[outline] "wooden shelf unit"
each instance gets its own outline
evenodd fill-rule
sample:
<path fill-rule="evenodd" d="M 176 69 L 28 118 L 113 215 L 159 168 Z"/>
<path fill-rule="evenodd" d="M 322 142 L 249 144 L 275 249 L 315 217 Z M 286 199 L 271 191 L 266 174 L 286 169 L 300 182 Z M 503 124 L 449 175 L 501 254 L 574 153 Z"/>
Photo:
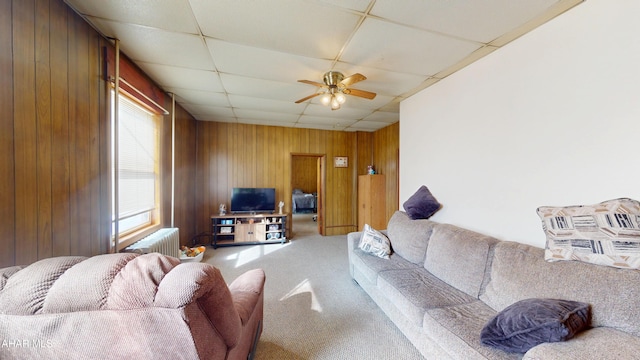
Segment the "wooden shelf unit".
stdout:
<path fill-rule="evenodd" d="M 212 239 L 211 244 L 214 248 L 226 246 L 253 245 L 260 244 L 280 243 L 283 244 L 287 241 L 287 232 L 288 214 L 231 214 L 227 215 L 219 215 L 211 216 Z"/>
<path fill-rule="evenodd" d="M 386 229 L 387 224 L 386 213 L 386 199 L 385 176 L 380 174 L 373 175 L 362 175 L 358 176 L 358 188 L 357 192 L 358 202 L 358 231 L 362 231 L 364 224 L 368 224 L 375 229 Z"/>

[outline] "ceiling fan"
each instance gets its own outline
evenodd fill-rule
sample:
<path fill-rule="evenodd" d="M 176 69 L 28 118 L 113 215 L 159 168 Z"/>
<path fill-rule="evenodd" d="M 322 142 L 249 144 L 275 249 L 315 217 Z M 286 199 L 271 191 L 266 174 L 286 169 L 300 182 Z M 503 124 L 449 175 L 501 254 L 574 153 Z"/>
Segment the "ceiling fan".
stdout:
<path fill-rule="evenodd" d="M 324 105 L 330 105 L 332 110 L 337 110 L 344 103 L 346 99 L 345 95 L 350 95 L 370 99 L 374 99 L 377 93 L 351 88 L 350 87 L 351 85 L 367 79 L 364 75 L 357 73 L 345 78 L 341 72 L 335 71 L 328 71 L 323 76 L 323 83 L 307 80 L 297 80 L 300 82 L 322 88 L 323 90 L 303 98 L 294 103 L 300 103 L 315 97 L 318 96 L 322 96 L 321 101 Z"/>

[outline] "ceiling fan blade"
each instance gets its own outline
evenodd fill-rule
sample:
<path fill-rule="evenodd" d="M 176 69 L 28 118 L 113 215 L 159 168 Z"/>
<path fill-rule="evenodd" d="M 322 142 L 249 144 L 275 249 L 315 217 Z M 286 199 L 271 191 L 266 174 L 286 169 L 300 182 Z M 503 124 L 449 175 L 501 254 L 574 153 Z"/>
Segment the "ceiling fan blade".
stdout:
<path fill-rule="evenodd" d="M 317 96 L 321 95 L 323 93 L 315 93 L 313 94 L 296 101 L 295 103 L 300 103 L 310 99 Z"/>
<path fill-rule="evenodd" d="M 326 85 L 321 83 L 308 80 L 298 80 L 298 82 L 299 82 L 315 86 L 325 88 L 328 86 Z"/>
<path fill-rule="evenodd" d="M 343 93 L 350 95 L 365 98 L 370 100 L 375 98 L 376 94 L 376 93 L 371 92 L 363 90 L 349 88 L 342 91 L 345 92 Z"/>
<path fill-rule="evenodd" d="M 359 73 L 357 73 L 345 78 L 340 82 L 344 87 L 348 87 L 351 85 L 356 83 L 367 79 L 365 76 Z"/>

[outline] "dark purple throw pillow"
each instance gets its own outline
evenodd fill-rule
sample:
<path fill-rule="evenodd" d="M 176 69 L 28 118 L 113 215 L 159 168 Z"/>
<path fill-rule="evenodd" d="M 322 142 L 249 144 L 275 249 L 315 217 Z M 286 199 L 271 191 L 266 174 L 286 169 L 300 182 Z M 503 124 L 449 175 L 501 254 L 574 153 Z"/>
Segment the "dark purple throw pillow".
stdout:
<path fill-rule="evenodd" d="M 430 217 L 441 208 L 441 204 L 434 197 L 426 186 L 422 185 L 403 205 L 405 211 L 412 220 L 421 219 L 427 219 Z"/>
<path fill-rule="evenodd" d="M 490 346 L 509 352 L 524 353 L 536 345 L 547 342 L 558 342 L 568 340 L 580 331 L 590 326 L 591 316 L 589 304 L 575 301 L 552 299 L 527 299 L 512 304 L 499 313 L 485 325 L 481 331 L 480 338 L 482 344 Z"/>

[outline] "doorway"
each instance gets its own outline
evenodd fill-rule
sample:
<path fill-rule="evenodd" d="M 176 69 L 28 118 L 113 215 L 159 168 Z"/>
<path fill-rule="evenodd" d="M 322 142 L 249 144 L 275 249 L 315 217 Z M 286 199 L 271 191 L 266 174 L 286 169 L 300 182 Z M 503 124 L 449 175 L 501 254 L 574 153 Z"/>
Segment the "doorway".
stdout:
<path fill-rule="evenodd" d="M 314 233 L 324 235 L 324 214 L 325 164 L 325 154 L 311 154 L 297 153 L 291 155 L 291 192 L 292 230 L 295 235 L 296 231 L 296 217 L 302 226 L 303 220 L 306 224 L 305 229 L 315 229 Z M 313 221 L 316 226 L 309 226 L 309 221 Z"/>

